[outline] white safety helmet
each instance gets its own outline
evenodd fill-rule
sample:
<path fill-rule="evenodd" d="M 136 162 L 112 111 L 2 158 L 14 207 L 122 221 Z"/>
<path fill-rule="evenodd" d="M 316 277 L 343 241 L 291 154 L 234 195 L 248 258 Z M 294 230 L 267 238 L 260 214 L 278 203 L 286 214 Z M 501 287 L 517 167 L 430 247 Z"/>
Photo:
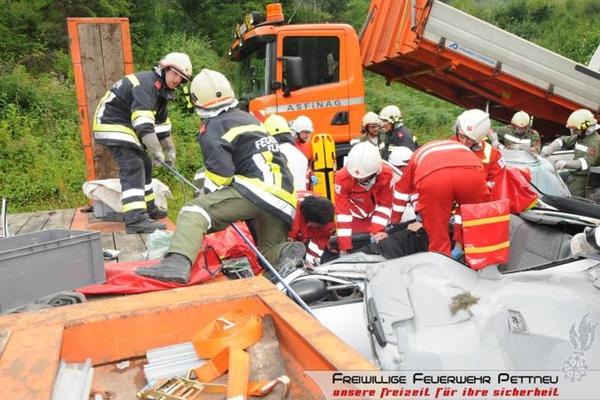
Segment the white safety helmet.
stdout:
<path fill-rule="evenodd" d="M 530 125 L 531 123 L 531 119 L 529 114 L 523 111 L 518 111 L 520 112 L 515 113 L 512 118 L 511 121 L 512 126 L 520 128 L 524 128 Z"/>
<path fill-rule="evenodd" d="M 592 112 L 586 109 L 579 109 L 570 114 L 566 123 L 566 127 L 572 130 L 577 130 L 584 131 L 586 135 L 590 134 L 599 128 L 597 124 L 597 120 L 594 116 Z"/>
<path fill-rule="evenodd" d="M 311 133 L 314 132 L 313 122 L 312 121 L 309 117 L 301 115 L 296 118 L 292 123 L 290 127 L 293 132 L 295 133 L 299 133 L 305 131 L 307 131 Z"/>
<path fill-rule="evenodd" d="M 397 167 L 407 166 L 409 161 L 412 156 L 413 152 L 410 148 L 404 146 L 400 146 L 395 148 L 389 155 L 388 160 L 391 164 Z"/>
<path fill-rule="evenodd" d="M 379 126 L 381 125 L 381 121 L 377 114 L 374 112 L 370 111 L 365 114 L 362 119 L 362 126 L 365 130 L 370 125 L 375 125 Z"/>
<path fill-rule="evenodd" d="M 180 75 L 186 81 L 190 81 L 192 76 L 192 64 L 188 55 L 184 53 L 173 52 L 166 55 L 159 63 L 160 68 L 164 70 L 168 68 L 172 69 Z"/>
<path fill-rule="evenodd" d="M 402 116 L 400 110 L 397 106 L 393 105 L 388 105 L 382 109 L 379 115 L 379 119 L 385 122 L 388 122 L 392 124 L 395 124 L 402 121 Z"/>
<path fill-rule="evenodd" d="M 456 126 L 457 133 L 460 133 L 470 138 L 478 143 L 482 141 L 489 133 L 491 125 L 489 114 L 479 109 L 472 109 L 463 112 L 457 119 Z"/>
<path fill-rule="evenodd" d="M 348 154 L 348 161 L 346 166 L 350 175 L 356 179 L 363 179 L 371 176 L 380 173 L 382 168 L 382 161 L 380 153 L 376 146 L 367 142 L 360 142 L 353 146 Z"/>
<path fill-rule="evenodd" d="M 270 114 L 264 122 L 263 124 L 267 130 L 268 133 L 273 136 L 280 134 L 291 133 L 291 130 L 288 123 L 286 119 L 280 115 L 276 114 Z"/>
<path fill-rule="evenodd" d="M 192 81 L 190 88 L 190 95 L 192 102 L 198 109 L 198 113 L 201 117 L 205 118 L 213 116 L 228 108 L 235 107 L 238 103 L 230 83 L 225 76 L 218 72 L 204 68 Z"/>

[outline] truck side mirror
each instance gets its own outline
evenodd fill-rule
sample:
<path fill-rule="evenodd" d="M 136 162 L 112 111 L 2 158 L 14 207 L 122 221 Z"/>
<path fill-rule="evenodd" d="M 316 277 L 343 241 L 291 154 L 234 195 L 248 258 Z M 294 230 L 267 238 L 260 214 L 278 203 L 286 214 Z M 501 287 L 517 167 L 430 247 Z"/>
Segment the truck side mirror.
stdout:
<path fill-rule="evenodd" d="M 303 88 L 303 75 L 302 58 L 295 56 L 284 56 L 277 59 L 283 61 L 283 81 L 284 95 L 285 97 L 289 96 L 289 92 L 297 90 Z"/>

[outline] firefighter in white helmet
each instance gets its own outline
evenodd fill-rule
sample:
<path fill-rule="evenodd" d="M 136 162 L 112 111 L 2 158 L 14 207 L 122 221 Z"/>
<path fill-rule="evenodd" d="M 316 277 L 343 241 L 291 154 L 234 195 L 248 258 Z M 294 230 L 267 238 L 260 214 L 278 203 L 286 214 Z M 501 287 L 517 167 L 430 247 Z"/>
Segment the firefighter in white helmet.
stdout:
<path fill-rule="evenodd" d="M 347 165 L 335 173 L 335 202 L 337 229 L 337 240 L 341 256 L 352 249 L 352 234 L 359 232 L 367 232 L 373 235 L 384 230 L 388 223 L 391 215 L 392 197 L 391 181 L 393 177 L 393 172 L 390 166 L 383 163 L 378 149 L 369 142 L 362 142 L 353 146 L 348 155 Z"/>
<path fill-rule="evenodd" d="M 290 128 L 296 139 L 296 146 L 302 151 L 309 161 L 313 158 L 312 152 L 312 148 L 310 139 L 311 135 L 314 131 L 313 121 L 307 116 L 302 115 L 291 121 Z"/>
<path fill-rule="evenodd" d="M 361 124 L 361 135 L 351 140 L 351 145 L 354 145 L 358 143 L 367 141 L 373 144 L 379 149 L 382 156 L 385 149 L 385 132 L 382 128 L 382 122 L 377 114 L 371 111 L 369 111 L 363 116 Z"/>
<path fill-rule="evenodd" d="M 287 234 L 294 220 L 297 202 L 293 185 L 292 175 L 276 140 L 256 117 L 235 107 L 238 102 L 227 78 L 217 71 L 203 69 L 193 80 L 191 86 L 191 98 L 202 121 L 198 137 L 206 168 L 204 189 L 207 194 L 193 199 L 182 207 L 177 220 L 177 225 L 165 258 L 156 266 L 137 268 L 136 274 L 163 281 L 186 283 L 190 280 L 191 267 L 196 259 L 206 233 L 223 230 L 236 221 L 255 219 L 257 227 L 258 249 L 275 268 L 280 268 L 289 262 L 304 257 L 305 247 L 301 242 L 287 242 Z"/>
<path fill-rule="evenodd" d="M 384 151 L 382 155 L 383 159 L 388 159 L 390 154 L 394 149 L 394 148 L 402 146 L 407 147 L 414 151 L 418 146 L 417 139 L 413 132 L 404 125 L 402 115 L 400 109 L 394 105 L 388 105 L 381 110 L 379 117 L 383 124 L 383 129 L 386 135 L 386 139 Z"/>
<path fill-rule="evenodd" d="M 456 140 L 470 148 L 482 161 L 486 174 L 486 179 L 490 187 L 494 186 L 496 182 L 504 171 L 506 167 L 505 161 L 500 151 L 492 146 L 488 141 L 484 140 L 489 133 L 491 124 L 489 114 L 482 110 L 478 109 L 471 109 L 464 112 L 458 117 L 454 126 L 454 135 L 451 139 Z"/>
<path fill-rule="evenodd" d="M 286 119 L 280 115 L 276 114 L 272 114 L 265 120 L 264 125 L 268 133 L 272 135 L 277 141 L 281 152 L 286 156 L 287 162 L 294 179 L 294 186 L 297 191 L 307 191 L 307 174 L 309 174 L 308 160 L 301 150 L 296 147 L 296 140 L 292 133 L 288 123 Z"/>
<path fill-rule="evenodd" d="M 168 117 L 168 103 L 174 99 L 175 89 L 192 78 L 192 63 L 185 53 L 169 53 L 151 70 L 128 75 L 116 82 L 100 101 L 93 119 L 93 131 L 95 142 L 107 146 L 119 167 L 119 176 L 121 187 L 124 218 L 127 233 L 145 233 L 166 229 L 166 224 L 155 220 L 167 217 L 167 211 L 159 209 L 154 202 L 155 196 L 152 187 L 152 172 L 153 162 L 150 157 L 174 166 L 176 153 L 171 133 L 171 123 Z M 145 151 L 151 152 L 150 156 Z"/>
<path fill-rule="evenodd" d="M 574 148 L 574 159 L 569 161 L 565 160 L 557 160 L 554 165 L 556 170 L 560 170 L 567 169 L 570 173 L 566 183 L 572 196 L 583 197 L 589 196 L 586 189 L 588 180 L 590 167 L 597 166 L 599 162 L 600 140 L 600 135 L 596 132 L 600 127 L 597 120 L 591 111 L 584 109 L 580 109 L 571 113 L 566 122 L 566 126 L 570 131 L 570 136 L 561 136 L 548 145 L 543 147 L 540 155 L 546 157 L 558 150 L 562 148 Z"/>
<path fill-rule="evenodd" d="M 508 149 L 521 150 L 538 154 L 541 149 L 541 141 L 539 133 L 532 127 L 533 119 L 529 114 L 524 111 L 519 111 L 513 115 L 510 125 L 499 127 L 494 127 L 489 134 L 490 141 L 494 147 L 501 149 L 506 147 Z"/>

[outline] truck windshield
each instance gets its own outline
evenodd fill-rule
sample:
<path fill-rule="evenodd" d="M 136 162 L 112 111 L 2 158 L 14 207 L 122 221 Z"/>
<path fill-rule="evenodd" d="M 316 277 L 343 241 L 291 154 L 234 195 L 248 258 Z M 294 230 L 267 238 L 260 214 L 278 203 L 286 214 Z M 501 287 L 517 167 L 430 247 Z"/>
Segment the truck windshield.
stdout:
<path fill-rule="evenodd" d="M 267 45 L 259 47 L 254 51 L 246 55 L 242 61 L 238 64 L 237 77 L 235 85 L 235 90 L 238 95 L 241 105 L 247 108 L 247 104 L 252 100 L 258 97 L 268 94 L 267 82 L 271 82 L 268 69 Z"/>

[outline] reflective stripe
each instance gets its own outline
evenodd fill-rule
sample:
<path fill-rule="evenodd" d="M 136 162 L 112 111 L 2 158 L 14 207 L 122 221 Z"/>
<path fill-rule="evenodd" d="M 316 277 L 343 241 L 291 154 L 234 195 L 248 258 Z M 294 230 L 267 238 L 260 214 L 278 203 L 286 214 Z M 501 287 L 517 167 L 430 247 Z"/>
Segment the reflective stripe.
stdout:
<path fill-rule="evenodd" d="M 352 233 L 352 230 L 350 229 L 338 229 L 337 231 L 338 237 L 350 237 Z"/>
<path fill-rule="evenodd" d="M 198 206 L 186 206 L 184 205 L 180 210 L 179 214 L 180 214 L 188 212 L 193 213 L 197 213 L 204 217 L 207 220 L 208 224 L 208 228 L 209 230 L 212 226 L 212 222 L 211 218 L 207 212 L 202 208 Z"/>
<path fill-rule="evenodd" d="M 282 211 L 287 215 L 293 218 L 295 214 L 295 206 L 294 206 L 271 193 L 264 190 L 248 181 L 243 180 L 236 177 L 235 181 L 246 188 L 251 191 L 255 194 L 261 199 L 265 202 L 274 207 Z"/>
<path fill-rule="evenodd" d="M 138 78 L 133 74 L 131 74 L 126 76 L 126 79 L 128 79 L 134 87 L 139 86 L 140 84 Z"/>
<path fill-rule="evenodd" d="M 465 254 L 475 254 L 491 252 L 509 247 L 509 241 L 506 241 L 495 245 L 479 247 L 466 247 L 464 250 Z"/>
<path fill-rule="evenodd" d="M 276 106 L 271 106 L 266 108 L 266 114 L 277 114 L 296 111 L 301 111 L 315 109 L 333 108 L 340 107 L 345 107 L 351 105 L 355 105 L 364 104 L 364 97 L 354 97 L 356 98 L 344 99 L 345 98 L 320 100 L 309 102 L 294 103 L 284 104 L 280 104 Z"/>
<path fill-rule="evenodd" d="M 142 209 L 140 210 L 145 210 L 146 208 L 146 202 L 144 201 L 136 201 L 138 202 L 124 203 L 123 206 L 123 212 L 127 212 L 128 211 Z"/>
<path fill-rule="evenodd" d="M 316 254 L 320 256 L 321 255 L 323 254 L 323 250 L 320 249 L 316 243 L 311 240 L 308 244 L 308 250 L 309 250 Z"/>
<path fill-rule="evenodd" d="M 491 158 L 492 148 L 493 148 L 488 142 L 484 142 L 483 147 L 484 147 L 483 150 L 484 158 L 482 159 L 482 163 L 487 164 L 489 164 Z"/>
<path fill-rule="evenodd" d="M 463 224 L 464 227 L 468 227 L 484 225 L 500 222 L 509 221 L 510 216 L 508 215 L 502 215 L 500 216 L 477 219 L 474 220 L 464 221 Z M 455 219 L 455 224 L 456 222 L 456 217 Z"/>
<path fill-rule="evenodd" d="M 376 216 L 373 216 L 371 220 L 372 223 L 375 224 L 379 225 L 386 226 L 388 221 L 388 218 L 384 218 Z"/>
<path fill-rule="evenodd" d="M 462 216 L 458 214 L 455 214 L 454 217 L 454 223 L 457 224 L 462 224 Z"/>
<path fill-rule="evenodd" d="M 392 208 L 393 211 L 396 212 L 404 212 L 406 208 L 406 206 L 398 206 L 394 205 Z"/>
<path fill-rule="evenodd" d="M 147 192 L 153 190 L 153 186 L 151 182 L 150 184 L 146 184 L 145 187 L 145 191 Z"/>
<path fill-rule="evenodd" d="M 206 169 L 205 174 L 206 178 L 210 180 L 214 185 L 221 186 L 229 186 L 233 181 L 233 177 L 224 177 L 211 172 L 207 170 Z M 206 187 L 206 182 L 205 185 Z"/>
<path fill-rule="evenodd" d="M 385 216 L 390 216 L 391 214 L 391 209 L 390 207 L 376 206 L 374 213 L 380 213 L 384 215 Z"/>
<path fill-rule="evenodd" d="M 205 174 L 204 171 L 200 171 L 202 172 L 197 172 L 194 177 L 195 181 L 196 180 L 204 179 L 205 178 Z"/>
<path fill-rule="evenodd" d="M 531 139 L 525 138 L 520 139 L 510 134 L 505 134 L 504 138 L 509 140 L 515 143 L 520 144 L 531 144 Z"/>
<path fill-rule="evenodd" d="M 453 144 L 434 145 L 429 147 L 418 153 L 418 156 L 414 164 L 418 165 L 422 162 L 425 157 L 435 152 L 450 150 L 462 150 L 471 151 L 467 147 L 459 143 Z"/>
<path fill-rule="evenodd" d="M 156 196 L 155 196 L 154 192 L 153 192 L 149 194 L 144 197 L 144 199 L 147 203 L 148 202 L 155 200 Z"/>
<path fill-rule="evenodd" d="M 586 162 L 585 158 L 578 158 L 580 159 L 576 159 L 580 162 L 581 166 L 581 170 L 587 170 L 589 167 L 587 161 Z"/>
<path fill-rule="evenodd" d="M 155 133 L 161 133 L 170 132 L 172 128 L 172 126 L 170 122 L 166 122 L 168 123 L 158 124 L 156 124 L 154 129 L 155 131 Z"/>
<path fill-rule="evenodd" d="M 135 188 L 129 189 L 122 192 L 122 199 L 126 199 L 132 197 L 144 197 L 145 193 L 146 192 L 142 189 Z"/>
<path fill-rule="evenodd" d="M 345 214 L 338 214 L 336 218 L 337 222 L 351 222 L 352 220 L 352 216 Z"/>
<path fill-rule="evenodd" d="M 407 201 L 407 203 L 410 199 L 411 198 L 409 194 L 402 193 L 394 191 L 394 198 L 403 201 Z"/>
<path fill-rule="evenodd" d="M 586 153 L 588 152 L 589 148 L 589 147 L 581 143 L 576 143 L 575 145 L 575 149 L 578 150 L 582 151 Z"/>
<path fill-rule="evenodd" d="M 239 126 L 231 129 L 225 133 L 221 138 L 226 141 L 231 143 L 236 137 L 242 134 L 250 132 L 257 132 L 268 133 L 265 127 L 261 125 L 245 125 L 243 126 Z"/>

